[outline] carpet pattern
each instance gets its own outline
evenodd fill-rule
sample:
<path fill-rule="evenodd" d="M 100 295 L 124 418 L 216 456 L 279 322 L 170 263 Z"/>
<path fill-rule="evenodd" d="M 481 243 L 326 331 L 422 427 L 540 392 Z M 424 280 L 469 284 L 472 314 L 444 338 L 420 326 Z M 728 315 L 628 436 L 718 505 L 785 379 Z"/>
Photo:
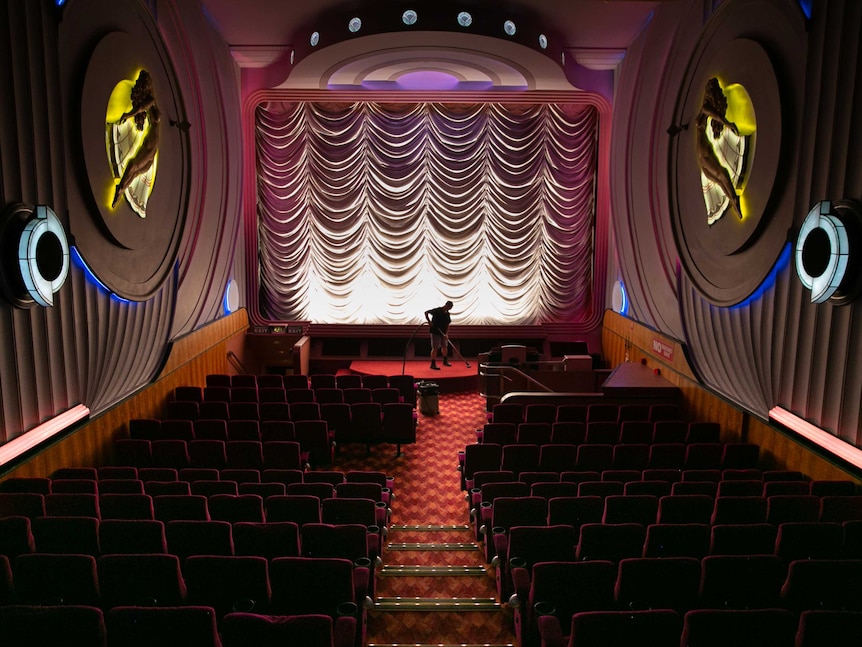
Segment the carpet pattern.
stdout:
<path fill-rule="evenodd" d="M 349 445 L 338 449 L 334 470 L 380 470 L 394 477 L 395 487 L 390 531 L 387 544 L 456 544 L 459 548 L 450 550 L 396 549 L 384 548 L 384 567 L 378 580 L 378 598 L 474 598 L 486 601 L 495 598 L 494 569 L 484 563 L 482 552 L 462 545 L 472 543 L 468 510 L 457 469 L 457 454 L 468 444 L 475 442 L 475 431 L 486 422 L 485 400 L 475 391 L 439 395 L 439 415 L 427 416 L 419 413 L 416 444 L 402 446 L 402 455 L 397 457 L 395 445 L 384 444 L 373 446 Z M 511 610 L 504 606 L 493 610 L 436 611 L 372 610 L 368 613 L 368 644 L 514 644 Z M 397 566 L 462 566 L 481 567 L 479 574 L 459 575 L 387 576 L 387 567 Z M 420 530 L 411 526 L 447 526 L 446 529 Z"/>

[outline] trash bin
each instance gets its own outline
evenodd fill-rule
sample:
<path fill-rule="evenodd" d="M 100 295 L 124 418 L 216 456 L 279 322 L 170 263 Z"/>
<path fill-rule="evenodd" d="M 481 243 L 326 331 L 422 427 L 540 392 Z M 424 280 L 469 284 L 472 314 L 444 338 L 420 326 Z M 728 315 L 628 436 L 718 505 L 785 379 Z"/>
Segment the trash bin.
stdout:
<path fill-rule="evenodd" d="M 422 414 L 427 416 L 439 414 L 439 386 L 436 382 L 424 381 L 420 381 L 417 386 L 418 400 L 418 406 L 419 410 Z"/>

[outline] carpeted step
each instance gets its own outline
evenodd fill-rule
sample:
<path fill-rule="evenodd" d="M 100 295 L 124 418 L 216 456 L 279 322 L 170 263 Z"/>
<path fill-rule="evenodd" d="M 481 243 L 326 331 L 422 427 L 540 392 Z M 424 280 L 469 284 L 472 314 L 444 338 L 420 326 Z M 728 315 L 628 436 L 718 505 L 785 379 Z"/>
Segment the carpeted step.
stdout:
<path fill-rule="evenodd" d="M 504 607 L 494 598 L 434 598 L 412 597 L 378 597 L 374 606 L 375 611 L 490 611 L 494 612 L 499 611 Z"/>

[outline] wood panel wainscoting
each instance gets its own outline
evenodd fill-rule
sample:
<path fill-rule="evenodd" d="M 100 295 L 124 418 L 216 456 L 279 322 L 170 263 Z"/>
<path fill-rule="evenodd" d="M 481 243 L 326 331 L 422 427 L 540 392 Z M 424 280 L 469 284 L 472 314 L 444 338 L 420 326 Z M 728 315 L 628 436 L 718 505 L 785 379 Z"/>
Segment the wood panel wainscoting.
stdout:
<path fill-rule="evenodd" d="M 650 367 L 658 369 L 663 377 L 681 389 L 684 411 L 689 419 L 710 420 L 720 422 L 723 440 L 752 442 L 761 446 L 762 469 L 786 469 L 804 472 L 814 479 L 850 479 L 862 484 L 862 477 L 851 469 L 846 469 L 830 455 L 795 438 L 770 422 L 746 412 L 702 386 L 696 378 L 685 357 L 683 343 L 607 309 L 603 318 L 602 338 L 603 356 L 609 366 L 616 366 L 624 361 L 645 362 Z"/>
<path fill-rule="evenodd" d="M 163 369 L 152 383 L 86 423 L 76 430 L 44 448 L 2 476 L 0 480 L 11 477 L 46 477 L 60 467 L 97 467 L 111 463 L 113 441 L 128 435 L 128 420 L 132 418 L 160 417 L 175 388 L 184 385 L 204 385 L 207 373 L 225 373 L 228 346 L 239 336 L 244 336 L 248 327 L 247 311 L 243 309 L 217 320 L 173 342 Z"/>

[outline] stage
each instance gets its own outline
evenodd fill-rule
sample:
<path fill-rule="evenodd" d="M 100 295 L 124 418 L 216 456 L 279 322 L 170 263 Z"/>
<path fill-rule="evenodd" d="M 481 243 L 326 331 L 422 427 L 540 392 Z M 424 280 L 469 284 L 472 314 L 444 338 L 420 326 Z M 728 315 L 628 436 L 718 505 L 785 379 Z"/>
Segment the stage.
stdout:
<path fill-rule="evenodd" d="M 442 393 L 455 392 L 474 391 L 478 390 L 478 367 L 476 362 L 470 362 L 470 368 L 467 367 L 465 362 L 450 357 L 451 366 L 443 366 L 438 358 L 437 365 L 441 370 L 431 370 L 429 359 L 417 360 L 357 360 L 350 363 L 349 371 L 358 374 L 376 374 L 389 375 L 404 374 L 411 375 L 418 381 L 432 381 L 438 384 Z"/>

